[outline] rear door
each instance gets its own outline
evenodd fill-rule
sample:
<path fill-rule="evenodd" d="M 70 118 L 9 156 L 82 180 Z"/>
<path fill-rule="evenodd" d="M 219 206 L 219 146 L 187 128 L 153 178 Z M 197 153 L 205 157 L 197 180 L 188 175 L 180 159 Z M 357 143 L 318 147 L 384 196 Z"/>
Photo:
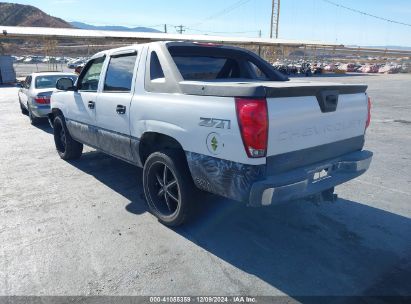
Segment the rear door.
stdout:
<path fill-rule="evenodd" d="M 71 135 L 76 139 L 84 143 L 94 147 L 98 147 L 98 138 L 96 124 L 96 106 L 99 86 L 101 78 L 101 73 L 105 59 L 105 55 L 100 57 L 96 58 L 89 61 L 78 78 L 77 85 L 77 91 L 73 92 L 71 98 L 74 99 L 67 103 L 68 107 L 66 117 L 66 123 Z"/>
<path fill-rule="evenodd" d="M 108 60 L 107 68 L 104 75 L 102 90 L 98 97 L 96 108 L 96 118 L 99 140 L 98 145 L 100 149 L 113 155 L 126 160 L 132 160 L 130 133 L 130 107 L 134 89 L 133 86 L 137 60 L 140 54 L 135 50 L 123 51 L 117 53 L 111 54 Z"/>

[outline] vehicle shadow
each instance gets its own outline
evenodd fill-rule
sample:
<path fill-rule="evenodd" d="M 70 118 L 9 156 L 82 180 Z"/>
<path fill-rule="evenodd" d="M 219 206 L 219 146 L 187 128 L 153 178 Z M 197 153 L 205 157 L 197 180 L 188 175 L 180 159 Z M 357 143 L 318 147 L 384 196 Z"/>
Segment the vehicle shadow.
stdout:
<path fill-rule="evenodd" d="M 3 88 L 11 88 L 15 87 L 16 88 L 20 88 L 22 87 L 21 83 L 23 82 L 19 81 L 18 82 L 12 83 L 0 83 L 0 89 Z"/>
<path fill-rule="evenodd" d="M 175 229 L 181 235 L 232 265 L 263 280 L 278 289 L 302 302 L 306 300 L 303 296 L 343 295 L 365 295 L 369 296 L 380 295 L 411 295 L 411 219 L 345 199 L 338 199 L 336 203 L 326 202 L 315 204 L 301 200 L 267 208 L 246 208 L 239 204 L 215 197 L 202 212 L 202 216 L 190 225 Z"/>
<path fill-rule="evenodd" d="M 49 122 L 47 118 L 42 118 L 34 125 L 33 126 L 49 134 L 53 134 L 53 128 L 51 127 Z M 28 114 L 24 114 L 25 117 L 28 121 Z"/>
<path fill-rule="evenodd" d="M 131 202 L 125 207 L 130 213 L 141 214 L 147 211 L 142 185 L 142 170 L 139 168 L 98 151 L 90 151 L 88 152 L 84 152 L 80 160 L 70 161 L 70 164 L 82 171 L 94 177 L 101 182 L 126 198 Z"/>
<path fill-rule="evenodd" d="M 200 205 L 197 217 L 186 225 L 171 230 L 233 266 L 262 280 L 279 290 L 301 302 L 313 302 L 304 296 L 374 296 L 411 295 L 411 219 L 363 204 L 345 199 L 338 199 L 336 203 L 326 202 L 316 204 L 305 201 L 295 201 L 268 208 L 247 208 L 242 204 L 210 195 L 206 195 L 196 202 Z M 130 200 L 130 204 L 125 207 L 127 211 L 138 214 L 148 211 L 142 196 L 141 170 L 133 166 L 97 152 L 84 153 L 83 159 L 72 164 L 86 173 L 91 174 L 101 182 Z M 244 286 L 244 290 L 252 290 L 250 287 Z M 353 299 L 345 299 L 349 302 Z"/>
<path fill-rule="evenodd" d="M 47 119 L 48 118 L 42 118 L 38 123 L 34 125 L 37 128 L 49 134 L 53 134 L 53 129 L 50 125 Z"/>

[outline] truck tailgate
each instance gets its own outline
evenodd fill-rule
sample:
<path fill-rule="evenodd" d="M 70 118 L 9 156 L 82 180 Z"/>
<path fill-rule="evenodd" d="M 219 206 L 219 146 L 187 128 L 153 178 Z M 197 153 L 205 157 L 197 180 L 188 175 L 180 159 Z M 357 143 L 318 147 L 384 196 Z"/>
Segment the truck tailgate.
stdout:
<path fill-rule="evenodd" d="M 269 121 L 269 134 L 267 154 L 267 165 L 270 173 L 276 173 L 286 171 L 298 167 L 337 157 L 350 152 L 361 150 L 364 143 L 365 126 L 368 112 L 368 103 L 365 91 L 366 87 L 354 86 L 333 86 L 322 85 L 318 86 L 293 88 L 289 94 L 275 94 L 275 90 L 267 92 L 267 102 Z M 332 106 L 327 108 L 327 103 Z"/>

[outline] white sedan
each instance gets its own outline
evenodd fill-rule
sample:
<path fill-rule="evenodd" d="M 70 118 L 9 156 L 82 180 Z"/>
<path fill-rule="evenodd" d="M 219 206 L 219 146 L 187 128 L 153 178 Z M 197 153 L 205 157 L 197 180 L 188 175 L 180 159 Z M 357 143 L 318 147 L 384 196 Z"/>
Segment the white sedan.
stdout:
<path fill-rule="evenodd" d="M 34 73 L 26 77 L 25 81 L 22 84 L 22 86 L 18 92 L 18 96 L 21 110 L 23 114 L 28 114 L 31 124 L 37 124 L 42 117 L 46 117 L 50 112 L 50 97 L 53 92 L 56 91 L 56 83 L 58 79 L 65 77 L 71 78 L 75 82 L 77 78 L 77 75 L 73 73 L 51 72 L 46 72 L 42 73 Z"/>

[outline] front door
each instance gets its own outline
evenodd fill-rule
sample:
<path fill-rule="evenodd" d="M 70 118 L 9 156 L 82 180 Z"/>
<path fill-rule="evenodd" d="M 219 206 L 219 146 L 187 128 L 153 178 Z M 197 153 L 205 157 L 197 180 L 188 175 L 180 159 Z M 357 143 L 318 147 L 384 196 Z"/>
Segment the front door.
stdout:
<path fill-rule="evenodd" d="M 132 159 L 130 133 L 130 107 L 133 94 L 133 77 L 138 56 L 136 50 L 124 51 L 124 50 L 119 53 L 112 54 L 108 60 L 107 68 L 104 76 L 104 80 L 101 93 L 99 95 L 96 106 L 96 118 L 99 140 L 98 147 L 102 150 L 120 158 L 131 161 Z"/>
<path fill-rule="evenodd" d="M 105 58 L 105 56 L 96 58 L 88 62 L 78 79 L 77 84 L 77 91 L 71 93 L 74 100 L 71 102 L 67 103 L 68 106 L 66 118 L 66 123 L 72 137 L 83 143 L 87 144 L 94 147 L 98 147 L 98 134 L 96 126 L 96 107 L 101 73 Z"/>

